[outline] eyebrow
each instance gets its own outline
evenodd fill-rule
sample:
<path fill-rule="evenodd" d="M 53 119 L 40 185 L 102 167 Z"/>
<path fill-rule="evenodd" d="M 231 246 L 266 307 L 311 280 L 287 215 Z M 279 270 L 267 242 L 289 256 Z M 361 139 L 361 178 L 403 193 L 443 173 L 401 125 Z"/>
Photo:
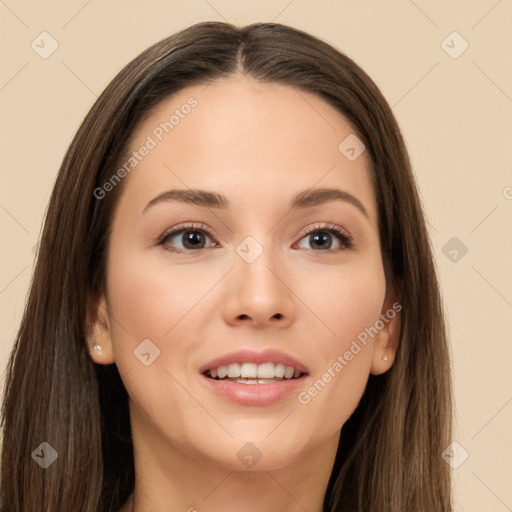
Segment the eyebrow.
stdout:
<path fill-rule="evenodd" d="M 144 213 L 148 208 L 161 202 L 174 201 L 197 205 L 202 207 L 220 209 L 227 209 L 229 206 L 229 200 L 223 195 L 218 193 L 195 189 L 174 189 L 162 193 L 150 201 L 143 210 Z M 318 189 L 308 189 L 299 193 L 292 198 L 289 204 L 290 210 L 308 208 L 326 203 L 327 202 L 338 200 L 351 204 L 355 207 L 369 219 L 369 214 L 364 206 L 358 198 L 347 192 L 339 189 L 323 188 Z"/>

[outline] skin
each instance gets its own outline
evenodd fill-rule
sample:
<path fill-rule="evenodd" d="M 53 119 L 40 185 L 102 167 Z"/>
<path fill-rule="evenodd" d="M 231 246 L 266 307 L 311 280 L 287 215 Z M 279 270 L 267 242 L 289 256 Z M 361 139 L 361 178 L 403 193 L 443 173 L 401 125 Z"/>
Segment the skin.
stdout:
<path fill-rule="evenodd" d="M 307 389 L 327 371 L 364 329 L 372 325 L 396 302 L 395 290 L 387 289 L 379 244 L 377 205 L 371 185 L 366 152 L 351 162 L 337 149 L 340 142 L 355 131 L 343 116 L 317 96 L 281 84 L 263 83 L 239 75 L 184 89 L 156 107 L 134 135 L 129 151 L 138 150 L 157 126 L 193 96 L 198 103 L 123 180 L 121 194 L 116 207 L 108 252 L 106 293 L 89 305 L 89 318 L 95 334 L 90 338 L 91 356 L 98 365 L 116 362 L 129 395 L 136 470 L 136 490 L 121 512 L 163 510 L 202 511 L 321 511 L 342 427 L 359 402 L 370 374 L 380 374 L 390 369 L 396 351 L 400 314 L 390 320 L 308 404 L 300 404 L 295 394 L 269 406 L 250 406 L 227 400 L 204 387 L 198 368 L 213 358 L 238 349 L 279 348 L 307 365 L 310 372 L 302 389 Z M 332 201 L 309 208 L 291 211 L 287 203 L 296 193 L 309 188 L 338 188 L 356 196 L 368 212 L 368 218 L 349 202 Z M 153 198 L 170 189 L 199 189 L 225 194 L 231 206 L 226 211 L 173 201 L 163 201 L 142 211 Z M 204 249 L 184 249 L 182 234 L 177 234 L 164 247 L 155 241 L 170 228 L 189 222 L 201 223 L 206 231 Z M 327 223 L 340 226 L 353 237 L 353 247 L 344 249 L 333 234 L 331 249 L 321 249 L 303 229 Z M 160 356 L 147 367 L 132 353 L 144 339 L 150 339 L 161 350 Z M 245 262 L 235 249 L 249 235 L 263 247 L 263 253 L 252 263 Z M 236 453 L 250 441 L 263 455 L 251 469 L 243 466 Z M 103 346 L 101 353 L 92 351 L 93 342 Z"/>

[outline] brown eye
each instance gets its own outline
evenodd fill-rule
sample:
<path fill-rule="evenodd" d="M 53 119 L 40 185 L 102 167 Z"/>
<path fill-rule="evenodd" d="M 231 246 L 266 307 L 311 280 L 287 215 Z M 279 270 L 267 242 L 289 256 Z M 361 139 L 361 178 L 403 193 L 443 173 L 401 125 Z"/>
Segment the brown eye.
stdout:
<path fill-rule="evenodd" d="M 168 250 L 178 252 L 197 251 L 202 249 L 216 247 L 220 245 L 215 242 L 210 234 L 204 229 L 200 229 L 193 226 L 179 226 L 167 232 L 160 239 L 159 244 Z"/>

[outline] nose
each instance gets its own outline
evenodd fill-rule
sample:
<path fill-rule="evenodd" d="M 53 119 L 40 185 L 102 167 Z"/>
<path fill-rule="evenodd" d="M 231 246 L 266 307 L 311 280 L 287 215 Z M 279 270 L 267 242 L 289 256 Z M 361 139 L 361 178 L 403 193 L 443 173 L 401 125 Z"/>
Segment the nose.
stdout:
<path fill-rule="evenodd" d="M 227 293 L 223 308 L 224 320 L 231 326 L 244 325 L 250 325 L 255 328 L 263 328 L 267 326 L 276 326 L 282 328 L 291 324 L 295 318 L 295 310 L 294 295 L 290 288 L 284 271 L 276 269 L 270 257 L 270 250 L 265 250 L 253 263 L 247 263 L 235 253 L 234 269 L 229 273 L 227 285 Z"/>

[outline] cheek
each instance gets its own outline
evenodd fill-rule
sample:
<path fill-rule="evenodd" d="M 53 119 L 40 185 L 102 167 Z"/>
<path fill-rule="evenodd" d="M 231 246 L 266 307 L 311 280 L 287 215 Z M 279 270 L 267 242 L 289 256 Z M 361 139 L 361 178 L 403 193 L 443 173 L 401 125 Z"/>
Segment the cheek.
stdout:
<path fill-rule="evenodd" d="M 323 332 L 314 338 L 317 360 L 322 362 L 315 369 L 315 374 L 309 385 L 301 389 L 297 397 L 299 403 L 308 418 L 322 417 L 322 427 L 326 433 L 336 430 L 344 424 L 358 405 L 369 377 L 373 348 L 372 328 L 379 318 L 384 300 L 386 287 L 383 269 L 378 260 L 374 259 L 363 264 L 337 268 L 329 275 L 319 276 L 314 280 L 317 286 L 313 287 L 311 280 L 307 297 L 312 310 L 316 311 L 325 325 L 318 323 L 318 333 Z"/>
<path fill-rule="evenodd" d="M 378 255 L 371 255 L 357 261 L 353 260 L 340 265 L 321 268 L 310 267 L 302 270 L 293 280 L 297 294 L 316 317 L 311 323 L 319 335 L 318 339 L 323 340 L 327 351 L 335 348 L 340 350 L 363 330 L 375 323 L 379 316 L 384 300 L 386 289 L 385 276 Z"/>
<path fill-rule="evenodd" d="M 197 348 L 186 339 L 195 333 L 190 332 L 190 322 L 202 297 L 210 290 L 218 279 L 218 274 L 200 266 L 193 270 L 178 266 L 155 265 L 153 260 L 142 253 L 116 252 L 114 245 L 108 273 L 109 293 L 109 305 L 112 315 L 112 340 L 116 363 L 134 407 L 135 413 L 142 415 L 142 421 L 150 424 L 152 429 L 161 429 L 162 434 L 173 432 L 173 436 L 182 440 L 189 436 L 185 426 L 193 408 L 199 425 L 209 421 L 207 413 L 191 401 L 190 394 L 183 389 L 187 387 L 187 363 L 190 359 L 190 354 Z M 149 365 L 145 365 L 144 356 L 148 352 Z"/>
<path fill-rule="evenodd" d="M 109 300 L 113 307 L 113 313 L 125 331 L 120 333 L 122 338 L 129 332 L 133 342 L 141 341 L 146 338 L 162 341 L 202 298 L 218 279 L 218 275 L 199 265 L 185 271 L 183 266 L 155 265 L 153 260 L 142 253 L 125 254 L 121 257 L 116 257 L 115 250 L 112 250 L 112 262 L 118 262 L 109 268 Z"/>

